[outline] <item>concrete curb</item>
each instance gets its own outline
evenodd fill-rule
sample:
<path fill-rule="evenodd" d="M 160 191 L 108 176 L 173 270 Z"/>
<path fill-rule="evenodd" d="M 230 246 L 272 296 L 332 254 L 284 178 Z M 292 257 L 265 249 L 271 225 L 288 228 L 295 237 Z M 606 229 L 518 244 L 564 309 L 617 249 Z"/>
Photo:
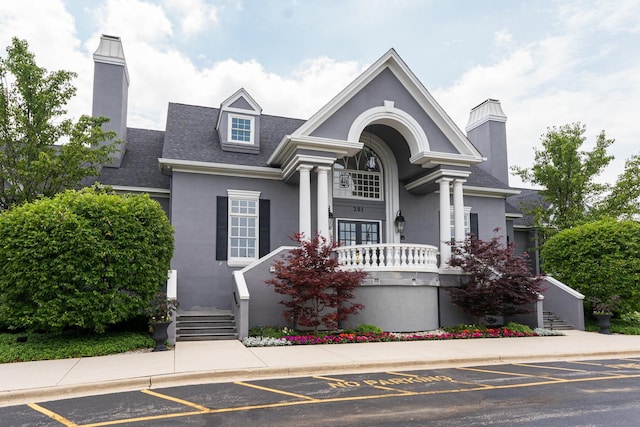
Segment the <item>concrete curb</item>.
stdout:
<path fill-rule="evenodd" d="M 634 350 L 617 351 L 580 352 L 557 354 L 523 356 L 497 355 L 477 357 L 463 357 L 433 360 L 418 359 L 399 361 L 380 361 L 345 363 L 326 365 L 307 365 L 287 367 L 246 368 L 240 369 L 187 372 L 155 375 L 126 379 L 80 384 L 55 386 L 4 392 L 0 392 L 0 407 L 24 404 L 33 402 L 58 400 L 83 396 L 173 387 L 199 384 L 308 376 L 313 375 L 320 375 L 375 372 L 389 370 L 439 369 L 468 366 L 513 363 L 558 361 L 629 357 L 640 357 L 640 351 Z"/>

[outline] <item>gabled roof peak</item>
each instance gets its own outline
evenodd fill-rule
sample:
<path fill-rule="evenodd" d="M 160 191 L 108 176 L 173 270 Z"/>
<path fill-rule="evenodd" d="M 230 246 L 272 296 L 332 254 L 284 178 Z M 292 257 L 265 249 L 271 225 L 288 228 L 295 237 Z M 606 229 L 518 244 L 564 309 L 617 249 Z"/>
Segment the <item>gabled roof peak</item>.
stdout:
<path fill-rule="evenodd" d="M 250 105 L 252 111 L 258 114 L 261 114 L 262 108 L 244 88 L 241 88 L 221 103 L 220 109 L 223 110 L 227 109 L 233 105 L 237 101 L 241 98 L 244 98 L 246 102 Z"/>

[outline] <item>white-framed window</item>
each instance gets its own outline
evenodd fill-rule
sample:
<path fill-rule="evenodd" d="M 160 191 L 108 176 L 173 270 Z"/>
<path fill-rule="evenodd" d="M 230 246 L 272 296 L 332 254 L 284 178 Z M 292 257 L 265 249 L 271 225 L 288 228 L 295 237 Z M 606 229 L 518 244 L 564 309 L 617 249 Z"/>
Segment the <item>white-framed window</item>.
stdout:
<path fill-rule="evenodd" d="M 339 198 L 374 200 L 383 200 L 383 172 L 378 157 L 374 151 L 368 147 L 366 147 L 355 155 L 351 157 L 341 159 L 334 164 L 333 173 L 333 196 Z"/>
<path fill-rule="evenodd" d="M 228 243 L 228 264 L 232 266 L 244 266 L 249 264 L 258 258 L 259 243 L 258 238 L 259 216 L 259 200 L 260 192 L 239 190 L 227 190 L 228 196 L 228 214 L 229 218 Z"/>
<path fill-rule="evenodd" d="M 254 140 L 254 117 L 233 114 L 229 114 L 228 131 L 228 142 L 247 144 L 253 144 Z"/>
<path fill-rule="evenodd" d="M 464 231 L 465 237 L 471 233 L 471 207 L 464 206 Z M 451 240 L 454 241 L 455 237 L 455 228 L 454 211 L 454 207 L 450 205 L 450 226 Z"/>

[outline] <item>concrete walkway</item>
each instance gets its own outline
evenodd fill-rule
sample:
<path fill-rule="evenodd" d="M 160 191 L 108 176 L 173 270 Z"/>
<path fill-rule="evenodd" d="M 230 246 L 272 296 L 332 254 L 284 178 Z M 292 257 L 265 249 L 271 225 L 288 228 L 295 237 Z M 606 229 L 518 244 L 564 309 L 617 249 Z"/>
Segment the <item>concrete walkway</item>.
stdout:
<path fill-rule="evenodd" d="M 395 342 L 248 348 L 238 341 L 179 342 L 173 350 L 162 352 L 138 352 L 107 356 L 6 364 L 0 364 L 0 406 L 5 406 L 88 395 L 201 383 L 246 380 L 266 378 L 392 370 L 426 369 L 456 366 L 558 360 L 570 360 L 607 358 L 640 358 L 640 336 L 610 335 L 570 330 L 563 336 L 406 342 Z"/>

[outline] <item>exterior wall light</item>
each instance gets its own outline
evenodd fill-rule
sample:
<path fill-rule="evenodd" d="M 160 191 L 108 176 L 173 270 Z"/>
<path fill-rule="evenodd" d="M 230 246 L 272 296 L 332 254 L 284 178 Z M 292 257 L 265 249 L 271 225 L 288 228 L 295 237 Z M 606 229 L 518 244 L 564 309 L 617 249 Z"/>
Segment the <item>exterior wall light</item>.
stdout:
<path fill-rule="evenodd" d="M 395 224 L 396 229 L 398 233 L 402 233 L 404 230 L 406 223 L 405 219 L 400 210 L 399 210 L 396 217 L 394 222 Z"/>

